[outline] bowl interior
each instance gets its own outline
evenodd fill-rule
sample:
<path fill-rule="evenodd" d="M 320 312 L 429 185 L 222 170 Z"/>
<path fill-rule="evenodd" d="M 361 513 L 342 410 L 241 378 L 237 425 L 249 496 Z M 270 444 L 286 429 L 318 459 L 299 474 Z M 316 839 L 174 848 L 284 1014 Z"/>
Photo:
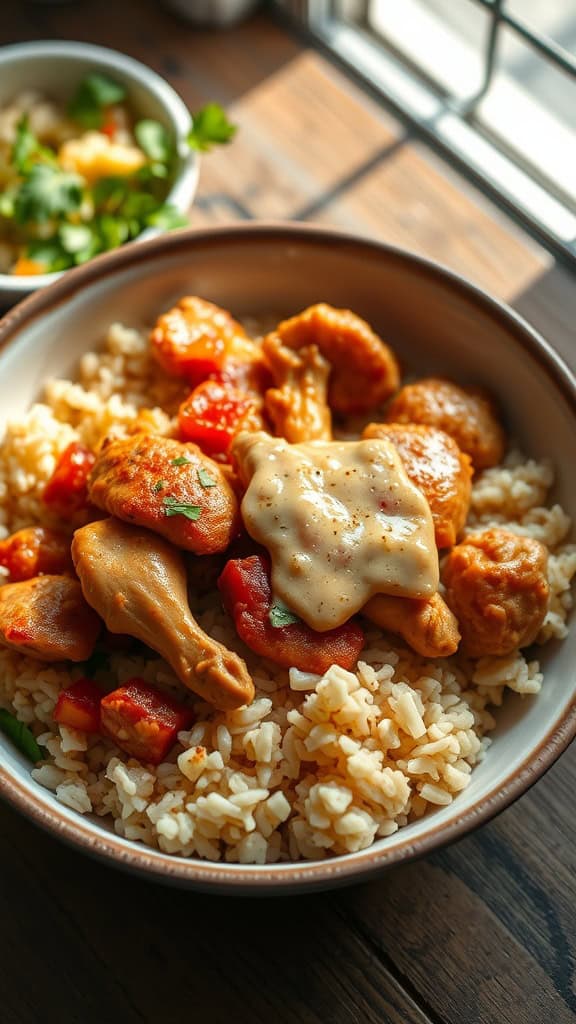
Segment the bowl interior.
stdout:
<path fill-rule="evenodd" d="M 239 317 L 264 313 L 290 314 L 318 300 L 350 308 L 365 318 L 390 342 L 404 364 L 420 373 L 445 374 L 463 383 L 485 386 L 497 397 L 505 414 L 509 432 L 529 456 L 551 458 L 558 476 L 554 496 L 570 514 L 576 514 L 576 487 L 571 469 L 576 417 L 568 376 L 565 390 L 554 376 L 554 354 L 543 362 L 528 329 L 481 294 L 440 269 L 396 251 L 324 233 L 289 229 L 242 229 L 170 236 L 99 259 L 71 275 L 14 315 L 14 337 L 0 353 L 0 436 L 6 419 L 23 411 L 38 395 L 47 376 L 71 375 L 80 356 L 99 342 L 111 321 L 137 326 L 150 325 L 159 313 L 185 293 L 199 294 L 227 308 Z M 543 747 L 574 699 L 576 691 L 576 632 L 572 631 L 562 643 L 552 643 L 534 656 L 541 658 L 546 682 L 539 697 L 523 699 L 511 693 L 497 715 L 498 725 L 486 760 L 474 769 L 469 787 L 450 804 L 365 851 L 317 866 L 333 879 L 391 862 L 410 852 L 414 843 L 434 843 L 445 830 L 482 815 L 482 810 L 509 786 L 528 763 L 536 776 Z M 220 886 L 234 880 L 318 883 L 314 866 L 243 867 L 179 861 L 115 837 L 121 859 L 131 851 L 140 859 L 137 868 L 173 875 L 182 883 L 198 883 L 204 869 Z M 4 772 L 14 777 L 27 799 L 79 827 L 77 818 L 30 781 L 28 767 L 0 736 Z M 83 820 L 80 827 L 97 836 L 104 825 Z M 559 364 L 559 377 L 567 371 Z"/>

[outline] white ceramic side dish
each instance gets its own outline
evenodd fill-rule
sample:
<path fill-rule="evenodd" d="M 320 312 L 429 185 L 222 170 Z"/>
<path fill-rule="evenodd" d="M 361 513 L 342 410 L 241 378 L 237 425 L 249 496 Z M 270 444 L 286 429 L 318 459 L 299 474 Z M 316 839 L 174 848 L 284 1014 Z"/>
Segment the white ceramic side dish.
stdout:
<path fill-rule="evenodd" d="M 99 71 L 108 75 L 126 87 L 128 105 L 141 117 L 157 120 L 167 128 L 177 141 L 178 157 L 174 180 L 166 200 L 181 213 L 187 213 L 197 188 L 199 159 L 183 142 L 192 124 L 189 111 L 180 97 L 164 79 L 142 63 L 112 49 L 75 41 L 51 40 L 16 44 L 0 48 L 0 108 L 22 91 L 36 90 L 66 104 L 83 76 L 90 72 Z M 0 308 L 5 309 L 34 291 L 45 287 L 67 271 L 57 273 L 17 277 L 0 273 Z M 159 234 L 159 229 L 149 228 L 139 236 L 138 242 Z"/>

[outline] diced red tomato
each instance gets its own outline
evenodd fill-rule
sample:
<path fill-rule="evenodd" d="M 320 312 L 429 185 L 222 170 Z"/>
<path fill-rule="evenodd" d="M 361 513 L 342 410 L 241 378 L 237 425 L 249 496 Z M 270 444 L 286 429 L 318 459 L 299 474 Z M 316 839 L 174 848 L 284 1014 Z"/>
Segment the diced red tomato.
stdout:
<path fill-rule="evenodd" d="M 205 335 L 192 340 L 184 339 L 182 344 L 178 344 L 178 337 L 173 344 L 163 343 L 162 339 L 156 343 L 156 351 L 161 352 L 160 362 L 164 369 L 169 373 L 179 376 L 185 377 L 192 387 L 221 371 L 225 355 L 225 342 L 221 337 Z"/>
<path fill-rule="evenodd" d="M 210 377 L 220 383 L 232 385 L 242 391 L 251 393 L 261 398 L 266 390 L 273 385 L 272 375 L 263 355 L 261 346 L 247 337 L 235 336 L 227 342 L 225 354 L 220 367 L 218 371 L 211 373 Z"/>
<path fill-rule="evenodd" d="M 86 733 L 100 733 L 101 725 L 100 705 L 102 694 L 97 685 L 89 679 L 84 678 L 79 680 L 70 687 L 60 692 L 54 712 L 54 718 L 59 723 Z"/>
<path fill-rule="evenodd" d="M 270 578 L 270 561 L 265 555 L 254 555 L 246 558 L 228 561 L 218 581 L 224 605 L 232 616 L 239 636 L 255 653 L 269 658 L 284 667 L 295 667 L 305 671 L 324 674 L 333 663 L 350 670 L 355 664 L 364 643 L 364 634 L 354 619 L 335 629 L 320 634 L 301 621 L 282 626 L 273 626 L 270 615 L 274 603 Z"/>
<path fill-rule="evenodd" d="M 185 360 L 180 360 L 180 371 L 193 386 L 201 383 L 214 374 L 220 372 L 223 364 L 225 353 L 225 344 L 221 338 L 213 338 L 205 337 L 197 340 L 188 347 Z"/>
<path fill-rule="evenodd" d="M 79 442 L 73 442 L 63 452 L 60 456 L 54 471 L 44 490 L 43 497 L 44 502 L 49 505 L 59 514 L 64 516 L 84 508 L 88 505 L 87 490 L 88 478 L 96 460 L 95 456 L 89 449 Z"/>
<path fill-rule="evenodd" d="M 192 441 L 199 445 L 207 454 L 221 454 L 226 453 L 234 436 L 247 420 L 258 416 L 258 401 L 255 397 L 237 389 L 229 384 L 221 384 L 215 381 L 203 381 L 180 407 L 178 417 L 180 438 L 185 441 Z"/>
<path fill-rule="evenodd" d="M 273 378 L 268 368 L 263 361 L 241 361 L 226 359 L 223 363 L 221 369 L 210 374 L 210 379 L 225 385 L 231 385 L 239 390 L 253 395 L 261 399 L 267 389 L 273 386 Z"/>
<path fill-rule="evenodd" d="M 43 574 L 61 574 L 72 571 L 72 562 L 70 548 L 70 539 L 63 534 L 45 527 L 35 526 L 22 529 L 0 542 L 0 566 L 8 569 L 11 582 L 19 582 Z"/>
<path fill-rule="evenodd" d="M 121 687 L 106 695 L 101 701 L 101 717 L 102 731 L 113 739 L 120 748 L 130 755 L 146 762 L 157 764 L 162 761 L 176 740 L 178 732 L 189 727 L 192 722 L 192 712 L 186 707 L 137 677 L 128 681 Z"/>
<path fill-rule="evenodd" d="M 109 139 L 113 140 L 116 134 L 118 127 L 114 112 L 114 108 L 109 108 L 105 114 L 103 122 L 100 128 L 100 132 L 106 135 Z"/>

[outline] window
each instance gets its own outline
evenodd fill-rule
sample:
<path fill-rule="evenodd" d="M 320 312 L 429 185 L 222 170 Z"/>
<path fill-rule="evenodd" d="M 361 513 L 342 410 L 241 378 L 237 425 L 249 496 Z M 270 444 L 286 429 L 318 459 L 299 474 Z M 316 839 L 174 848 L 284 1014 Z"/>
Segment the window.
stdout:
<path fill-rule="evenodd" d="M 451 159 L 557 255 L 576 262 L 576 0 L 427 0 L 276 0 L 287 11 L 445 155 Z"/>

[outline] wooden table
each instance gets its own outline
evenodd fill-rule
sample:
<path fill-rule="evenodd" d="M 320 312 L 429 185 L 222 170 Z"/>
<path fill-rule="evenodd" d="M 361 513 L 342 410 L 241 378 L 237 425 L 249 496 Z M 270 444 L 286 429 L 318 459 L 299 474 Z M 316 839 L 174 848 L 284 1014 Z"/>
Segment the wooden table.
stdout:
<path fill-rule="evenodd" d="M 385 875 L 382 880 L 338 893 L 261 901 L 215 898 L 160 888 L 88 861 L 38 831 L 6 807 L 0 808 L 0 1021 L 4 1024 L 90 1024 L 207 1021 L 211 1024 L 390 1022 L 394 1024 L 565 1024 L 576 1021 L 574 912 L 576 907 L 576 744 L 534 789 L 493 823 L 448 849 Z M 191 222 L 196 225 L 251 218 L 289 218 L 334 224 L 395 243 L 436 258 L 505 299 L 527 316 L 572 362 L 576 305 L 574 279 L 501 213 L 354 86 L 330 63 L 263 15 L 225 34 L 193 31 L 149 1 L 3 5 L 0 42 L 63 36 L 111 45 L 148 63 L 171 81 L 193 109 L 211 98 L 226 104 L 241 127 L 234 145 L 206 158 Z"/>

